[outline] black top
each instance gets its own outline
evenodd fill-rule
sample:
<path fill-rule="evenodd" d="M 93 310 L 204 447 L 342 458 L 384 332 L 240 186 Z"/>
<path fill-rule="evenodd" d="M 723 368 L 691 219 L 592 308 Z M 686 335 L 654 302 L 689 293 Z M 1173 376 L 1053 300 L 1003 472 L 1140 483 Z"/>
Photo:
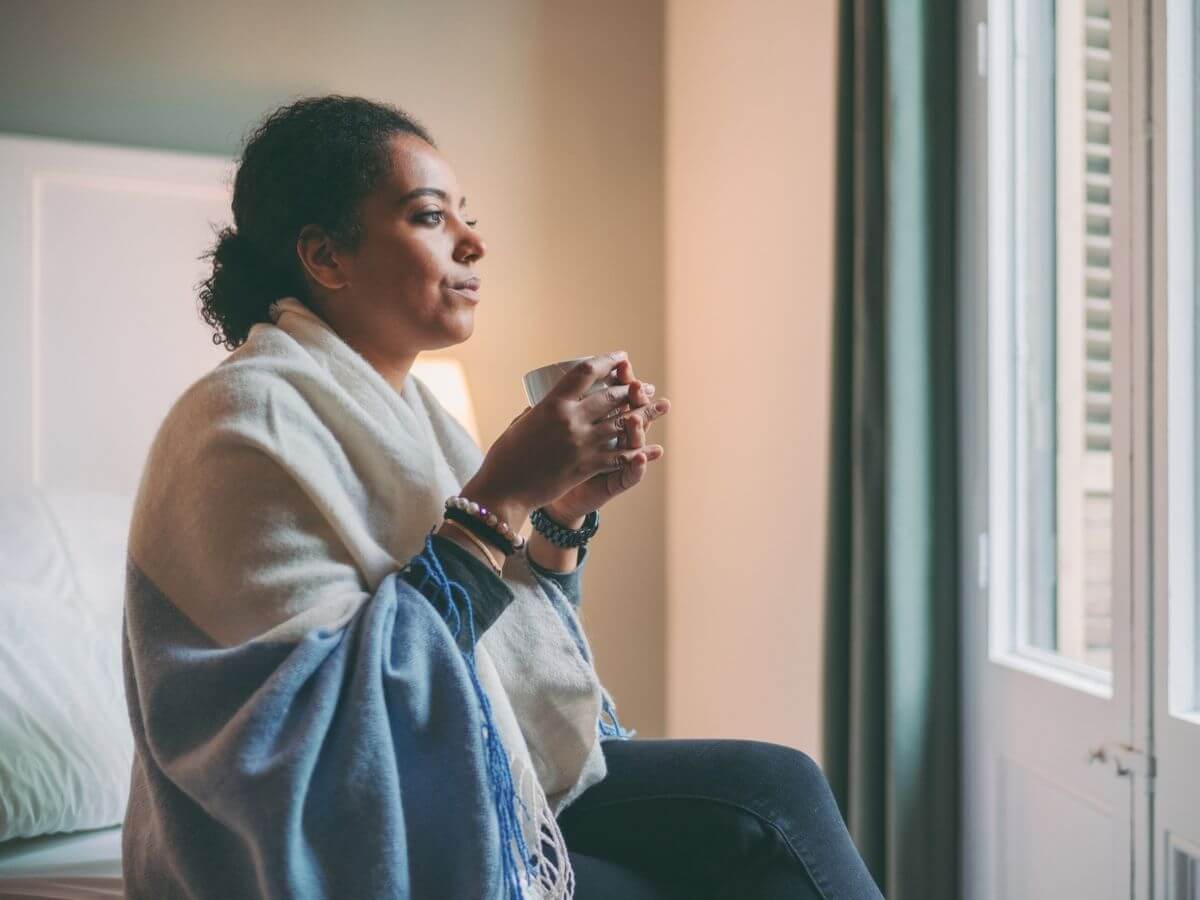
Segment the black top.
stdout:
<path fill-rule="evenodd" d="M 431 542 L 448 579 L 462 585 L 471 600 L 476 643 L 515 598 L 511 588 L 491 567 L 454 541 L 434 534 Z M 567 574 L 545 569 L 527 557 L 530 567 L 540 579 L 554 581 L 560 588 L 577 611 L 581 601 L 581 571 L 589 549 L 584 547 L 579 550 L 579 560 L 575 569 Z M 471 649 L 469 630 L 466 626 L 466 609 L 458 595 L 452 595 L 463 625 L 457 637 L 460 648 L 465 651 Z M 432 580 L 427 580 L 424 587 L 419 589 L 431 600 L 442 600 L 435 597 L 435 586 Z M 416 587 L 420 578 L 410 569 L 402 573 L 410 584 Z"/>

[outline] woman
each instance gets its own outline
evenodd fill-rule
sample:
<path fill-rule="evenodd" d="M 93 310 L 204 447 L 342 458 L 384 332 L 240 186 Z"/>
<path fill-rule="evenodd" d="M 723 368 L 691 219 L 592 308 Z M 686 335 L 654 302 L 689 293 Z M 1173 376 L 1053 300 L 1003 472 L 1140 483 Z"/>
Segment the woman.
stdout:
<path fill-rule="evenodd" d="M 337 95 L 300 100 L 269 115 L 245 145 L 234 188 L 235 228 L 222 231 L 202 291 L 202 314 L 232 355 L 187 390 L 168 414 L 147 458 L 130 534 L 124 655 L 136 752 L 124 848 L 127 896 L 736 898 L 875 898 L 880 895 L 852 845 L 819 768 L 800 751 L 754 741 L 630 740 L 597 676 L 579 620 L 580 575 L 603 505 L 639 484 L 664 451 L 645 436 L 671 405 L 638 377 L 623 352 L 590 358 L 565 376 L 544 400 L 522 412 L 484 455 L 409 370 L 419 353 L 464 342 L 472 335 L 485 247 L 453 171 L 422 127 L 394 107 Z M 527 517 L 536 527 L 527 543 L 517 533 Z M 601 378 L 609 387 L 583 395 Z"/>

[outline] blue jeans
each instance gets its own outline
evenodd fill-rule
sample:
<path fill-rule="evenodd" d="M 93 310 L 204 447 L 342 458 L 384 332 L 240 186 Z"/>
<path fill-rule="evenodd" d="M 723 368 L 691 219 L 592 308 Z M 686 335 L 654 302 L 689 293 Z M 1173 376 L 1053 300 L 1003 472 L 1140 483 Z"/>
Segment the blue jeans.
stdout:
<path fill-rule="evenodd" d="M 877 900 L 883 897 L 854 846 L 820 767 L 803 752 L 777 744 L 747 740 L 608 740 L 602 744 L 608 767 L 608 777 L 581 794 L 558 818 L 576 876 L 575 900 Z"/>

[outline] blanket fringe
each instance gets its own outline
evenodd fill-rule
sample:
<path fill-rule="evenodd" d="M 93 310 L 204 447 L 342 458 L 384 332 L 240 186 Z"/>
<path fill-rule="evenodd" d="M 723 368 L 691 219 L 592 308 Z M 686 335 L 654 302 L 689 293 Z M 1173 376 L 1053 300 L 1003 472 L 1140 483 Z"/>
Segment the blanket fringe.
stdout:
<path fill-rule="evenodd" d="M 525 795 L 528 781 L 528 795 L 534 796 L 537 809 L 534 818 L 538 826 L 539 836 L 539 853 L 535 859 L 536 873 L 532 884 L 533 896 L 543 900 L 571 900 L 574 896 L 575 880 L 568 853 L 566 842 L 533 770 L 523 765 L 520 772 L 521 793 Z"/>
<path fill-rule="evenodd" d="M 602 711 L 597 721 L 598 732 L 601 737 L 608 737 L 621 740 L 631 740 L 637 733 L 637 729 L 627 730 L 622 727 L 617 717 L 616 711 L 609 696 L 604 692 Z M 604 721 L 606 715 L 611 719 L 611 724 Z"/>
<path fill-rule="evenodd" d="M 433 548 L 431 531 L 426 537 L 424 550 L 409 563 L 419 574 L 424 573 L 419 589 L 431 578 L 447 604 L 442 614 L 456 639 L 462 627 L 462 618 L 454 601 L 455 589 L 465 602 L 470 651 L 462 650 L 484 718 L 482 730 L 486 750 L 488 773 L 500 826 L 503 874 L 506 900 L 570 900 L 574 895 L 574 877 L 564 839 L 534 773 L 521 766 L 519 788 L 514 790 L 510 758 L 495 727 L 490 702 L 477 677 L 474 648 L 476 642 L 471 599 L 464 587 L 448 578 Z M 538 826 L 540 851 L 544 848 L 550 852 L 530 853 L 519 818 L 518 807 Z M 534 798 L 537 809 L 531 812 L 522 799 L 523 794 Z"/>

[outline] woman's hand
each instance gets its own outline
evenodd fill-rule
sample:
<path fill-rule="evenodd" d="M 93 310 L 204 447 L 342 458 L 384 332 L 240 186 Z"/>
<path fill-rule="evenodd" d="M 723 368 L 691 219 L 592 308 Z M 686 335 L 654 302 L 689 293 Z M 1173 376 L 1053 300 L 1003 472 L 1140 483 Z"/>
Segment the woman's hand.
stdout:
<path fill-rule="evenodd" d="M 551 518 L 567 527 L 580 528 L 587 514 L 598 509 L 610 500 L 641 482 L 646 473 L 649 463 L 662 458 L 664 451 L 661 445 L 645 446 L 646 435 L 655 420 L 669 413 L 670 403 L 665 397 L 654 402 L 655 386 L 634 379 L 632 364 L 624 359 L 613 373 L 618 381 L 630 389 L 629 404 L 623 407 L 617 420 L 625 423 L 618 436 L 618 450 L 641 450 L 631 458 L 630 465 L 618 470 L 600 473 L 577 485 L 544 507 Z"/>
<path fill-rule="evenodd" d="M 550 504 L 580 484 L 603 474 L 614 473 L 621 484 L 621 474 L 634 468 L 636 459 L 645 457 L 651 448 L 625 446 L 612 449 L 605 445 L 623 430 L 619 418 L 611 415 L 639 397 L 634 385 L 618 382 L 632 372 L 628 366 L 621 367 L 627 356 L 621 352 L 592 357 L 570 369 L 541 401 L 518 416 L 488 450 L 477 474 L 463 488 L 462 494 L 488 507 L 517 530 L 533 508 Z M 614 374 L 611 386 L 586 396 L 582 395 L 594 382 Z"/>

